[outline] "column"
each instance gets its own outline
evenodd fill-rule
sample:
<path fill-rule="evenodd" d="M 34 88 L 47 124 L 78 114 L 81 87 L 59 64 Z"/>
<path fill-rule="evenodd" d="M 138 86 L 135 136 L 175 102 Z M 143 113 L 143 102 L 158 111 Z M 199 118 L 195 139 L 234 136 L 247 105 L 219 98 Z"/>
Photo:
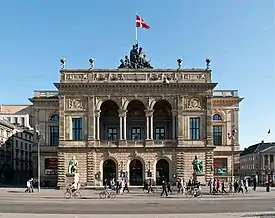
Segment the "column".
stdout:
<path fill-rule="evenodd" d="M 149 136 L 150 126 L 150 122 L 149 124 L 150 121 L 148 116 L 146 116 L 146 140 L 149 140 Z"/>
<path fill-rule="evenodd" d="M 124 131 L 123 130 L 124 134 L 124 140 L 127 140 L 127 125 L 126 121 L 127 117 L 126 116 L 126 112 L 125 115 L 123 118 L 123 123 L 124 123 L 123 127 Z"/>
<path fill-rule="evenodd" d="M 270 155 L 268 155 L 268 169 L 270 169 L 271 168 L 270 163 Z"/>
<path fill-rule="evenodd" d="M 175 140 L 176 138 L 176 121 L 177 111 L 172 111 L 172 140 Z"/>
<path fill-rule="evenodd" d="M 212 128 L 213 130 L 212 123 L 212 101 L 211 103 L 212 96 L 207 96 L 206 99 L 206 132 L 205 136 L 206 134 L 207 144 L 209 145 L 213 145 L 213 132 Z"/>
<path fill-rule="evenodd" d="M 95 123 L 94 106 L 94 98 L 93 96 L 89 96 L 88 99 L 88 140 L 94 140 L 95 138 Z"/>
<path fill-rule="evenodd" d="M 120 122 L 119 137 L 119 140 L 122 140 L 123 138 L 123 133 L 122 135 L 123 131 L 123 117 L 120 116 L 119 118 Z"/>
<path fill-rule="evenodd" d="M 184 126 L 183 119 L 183 98 L 184 97 L 180 96 L 178 98 L 178 103 L 177 120 L 177 137 L 179 141 L 184 139 L 184 131 L 183 124 Z"/>
<path fill-rule="evenodd" d="M 100 140 L 100 110 L 97 110 L 95 115 L 96 117 L 96 140 Z"/>
<path fill-rule="evenodd" d="M 150 117 L 150 127 L 151 125 L 150 132 L 150 139 L 153 140 L 154 139 L 153 134 L 153 112 Z"/>

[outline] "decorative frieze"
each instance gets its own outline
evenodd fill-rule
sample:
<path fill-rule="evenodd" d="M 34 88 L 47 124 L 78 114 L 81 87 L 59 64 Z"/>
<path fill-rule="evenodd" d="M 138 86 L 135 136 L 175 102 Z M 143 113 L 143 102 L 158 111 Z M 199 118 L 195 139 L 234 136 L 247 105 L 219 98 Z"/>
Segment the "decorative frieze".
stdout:
<path fill-rule="evenodd" d="M 200 99 L 196 97 L 192 97 L 186 96 L 185 99 L 185 108 L 191 110 L 201 110 L 202 107 L 201 103 L 201 99 Z"/>

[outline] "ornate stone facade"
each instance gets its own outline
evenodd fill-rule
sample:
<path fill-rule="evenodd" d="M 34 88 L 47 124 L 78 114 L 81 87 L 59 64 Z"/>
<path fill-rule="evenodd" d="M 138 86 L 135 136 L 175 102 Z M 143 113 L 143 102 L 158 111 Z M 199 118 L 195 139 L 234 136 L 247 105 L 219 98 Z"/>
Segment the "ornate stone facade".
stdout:
<path fill-rule="evenodd" d="M 30 99 L 34 106 L 35 116 L 35 123 L 39 124 L 40 129 L 45 135 L 45 142 L 41 142 L 41 162 L 48 156 L 57 157 L 58 161 L 57 175 L 43 175 L 45 169 L 41 169 L 43 179 L 54 182 L 59 187 L 64 187 L 66 174 L 70 158 L 75 155 L 78 162 L 78 171 L 81 183 L 90 186 L 101 186 L 103 179 L 117 179 L 121 177 L 128 177 L 130 185 L 143 185 L 143 181 L 149 177 L 153 179 L 159 184 L 162 179 L 167 179 L 173 182 L 179 177 L 188 180 L 193 174 L 192 161 L 196 154 L 203 162 L 204 166 L 205 182 L 214 175 L 214 156 L 220 156 L 228 158 L 228 163 L 231 156 L 231 144 L 225 138 L 232 122 L 229 118 L 229 110 L 236 122 L 238 105 L 241 99 L 237 96 L 233 96 L 213 95 L 216 84 L 211 81 L 211 70 L 207 69 L 178 70 L 148 69 L 88 70 L 67 70 L 61 69 L 60 83 L 54 83 L 59 91 L 51 93 L 38 92 Z M 212 117 L 216 112 L 224 118 L 220 124 L 225 125 L 223 143 L 215 148 L 213 141 L 213 124 Z M 58 126 L 59 141 L 57 145 L 52 144 L 55 132 L 53 126 Z M 51 123 L 48 118 L 53 114 L 58 114 L 59 122 Z M 239 148 L 237 137 L 235 151 Z"/>

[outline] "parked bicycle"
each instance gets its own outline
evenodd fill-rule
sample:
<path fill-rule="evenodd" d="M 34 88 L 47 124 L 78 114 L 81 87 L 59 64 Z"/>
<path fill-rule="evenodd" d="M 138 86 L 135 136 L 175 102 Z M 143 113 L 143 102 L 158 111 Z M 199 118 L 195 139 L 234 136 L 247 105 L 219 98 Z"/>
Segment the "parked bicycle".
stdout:
<path fill-rule="evenodd" d="M 104 199 L 109 198 L 114 199 L 116 196 L 117 195 L 113 192 L 107 189 L 105 189 L 105 190 L 99 193 L 99 195 L 100 199 Z"/>
<path fill-rule="evenodd" d="M 81 199 L 81 193 L 77 190 L 73 192 L 69 189 L 68 188 L 64 194 L 64 198 L 67 199 L 73 198 L 80 199 Z"/>

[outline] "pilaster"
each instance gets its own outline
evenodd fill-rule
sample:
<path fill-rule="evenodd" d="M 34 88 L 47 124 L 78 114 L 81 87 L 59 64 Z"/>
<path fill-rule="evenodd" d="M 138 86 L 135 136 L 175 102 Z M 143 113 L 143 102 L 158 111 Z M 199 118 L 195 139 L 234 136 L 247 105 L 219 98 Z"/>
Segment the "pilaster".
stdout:
<path fill-rule="evenodd" d="M 94 169 L 95 163 L 95 152 L 93 151 L 89 151 L 87 154 L 87 185 L 89 186 L 93 186 L 95 183 L 95 167 Z"/>
<path fill-rule="evenodd" d="M 65 96 L 59 96 L 59 140 L 65 140 L 65 127 L 66 129 L 65 115 L 64 110 L 65 112 Z"/>
<path fill-rule="evenodd" d="M 185 167 L 184 158 L 184 153 L 182 152 L 178 152 L 176 155 L 176 162 L 177 160 L 176 166 L 177 164 L 176 170 L 177 174 L 177 178 L 184 178 L 184 165 Z"/>
<path fill-rule="evenodd" d="M 206 133 L 207 145 L 208 145 L 212 146 L 213 144 L 213 134 L 212 117 L 212 103 L 211 98 L 212 98 L 211 96 L 207 96 L 206 99 Z"/>
<path fill-rule="evenodd" d="M 184 97 L 180 96 L 178 98 L 178 103 L 177 120 L 177 132 L 178 144 L 179 146 L 183 145 L 184 135 L 184 131 L 183 114 L 183 98 Z"/>
<path fill-rule="evenodd" d="M 94 106 L 94 98 L 93 96 L 89 96 L 88 99 L 88 128 L 87 126 L 88 132 L 88 140 L 90 141 L 95 139 L 95 123 Z"/>
<path fill-rule="evenodd" d="M 58 178 L 57 187 L 65 187 L 66 167 L 65 160 L 66 162 L 65 153 L 63 152 L 58 151 L 57 155 L 58 159 Z"/>
<path fill-rule="evenodd" d="M 213 177 L 213 163 L 214 151 L 209 151 L 205 153 L 205 175 L 206 181 L 209 181 L 211 177 L 212 179 Z"/>

